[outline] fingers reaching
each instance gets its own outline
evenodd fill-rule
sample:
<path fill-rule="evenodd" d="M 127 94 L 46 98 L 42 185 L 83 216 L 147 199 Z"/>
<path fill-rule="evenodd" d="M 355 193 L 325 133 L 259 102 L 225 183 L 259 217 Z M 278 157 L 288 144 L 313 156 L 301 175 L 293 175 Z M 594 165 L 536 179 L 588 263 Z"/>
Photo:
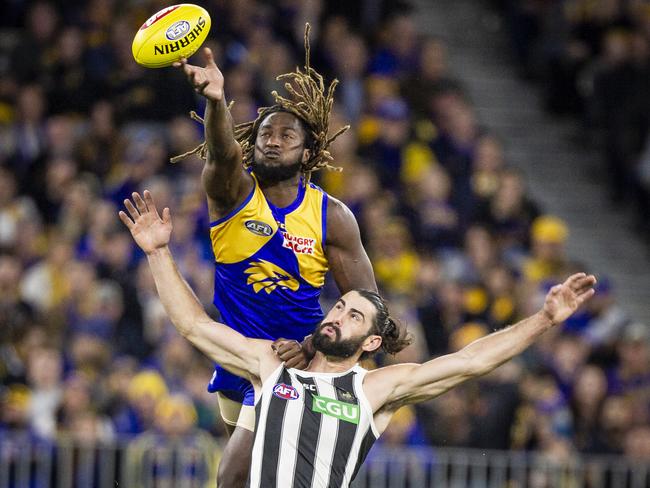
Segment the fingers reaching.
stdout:
<path fill-rule="evenodd" d="M 595 277 L 593 275 L 589 275 L 584 278 L 579 284 L 575 292 L 580 296 L 587 292 L 592 291 L 594 286 L 597 282 Z"/>
<path fill-rule="evenodd" d="M 131 217 L 134 222 L 140 215 L 138 211 L 134 206 L 130 200 L 126 199 L 125 198 L 124 203 L 124 204 Z"/>
<path fill-rule="evenodd" d="M 578 306 L 579 306 L 588 300 L 595 294 L 595 289 L 591 288 L 579 295 L 576 300 L 577 300 Z"/>
<path fill-rule="evenodd" d="M 211 68 L 216 68 L 216 63 L 215 63 L 213 54 L 210 48 L 206 47 L 203 50 L 205 60 L 206 64 L 206 67 Z"/>
<path fill-rule="evenodd" d="M 120 219 L 126 226 L 129 230 L 133 227 L 134 223 L 126 214 L 124 211 L 120 211 L 119 210 L 118 215 Z"/>
<path fill-rule="evenodd" d="M 147 205 L 140 195 L 139 193 L 135 192 L 132 193 L 132 198 L 135 203 L 137 209 L 141 215 L 147 213 L 148 211 Z"/>
<path fill-rule="evenodd" d="M 161 217 L 160 216 L 154 202 L 153 195 L 147 190 L 146 189 L 143 193 L 144 197 L 144 201 L 148 210 L 148 211 L 152 211 L 159 219 Z"/>
<path fill-rule="evenodd" d="M 568 287 L 571 291 L 575 293 L 579 296 L 592 288 L 595 284 L 597 280 L 593 275 L 588 275 L 585 273 L 576 273 L 568 278 L 563 284 L 563 285 Z"/>
<path fill-rule="evenodd" d="M 174 62 L 172 65 L 173 67 L 177 68 L 184 67 L 187 63 L 187 59 L 183 57 L 184 58 L 180 58 L 179 61 Z"/>
<path fill-rule="evenodd" d="M 573 290 L 576 287 L 577 283 L 587 274 L 580 272 L 582 273 L 576 273 L 568 277 L 563 284 L 569 287 Z"/>

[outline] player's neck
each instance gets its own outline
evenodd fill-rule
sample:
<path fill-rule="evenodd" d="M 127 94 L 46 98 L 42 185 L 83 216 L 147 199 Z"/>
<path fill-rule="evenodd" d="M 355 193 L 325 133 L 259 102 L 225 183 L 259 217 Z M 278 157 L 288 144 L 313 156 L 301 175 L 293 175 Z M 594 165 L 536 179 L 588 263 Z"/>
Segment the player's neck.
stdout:
<path fill-rule="evenodd" d="M 330 373 L 338 373 L 347 371 L 353 367 L 358 361 L 357 356 L 345 359 L 335 358 L 326 356 L 320 352 L 317 351 L 306 370 L 311 372 Z"/>
<path fill-rule="evenodd" d="M 263 180 L 259 180 L 260 187 L 264 194 L 265 198 L 278 208 L 286 207 L 293 203 L 298 194 L 298 188 L 301 183 L 301 174 L 299 173 L 293 177 L 279 182 L 264 182 Z"/>

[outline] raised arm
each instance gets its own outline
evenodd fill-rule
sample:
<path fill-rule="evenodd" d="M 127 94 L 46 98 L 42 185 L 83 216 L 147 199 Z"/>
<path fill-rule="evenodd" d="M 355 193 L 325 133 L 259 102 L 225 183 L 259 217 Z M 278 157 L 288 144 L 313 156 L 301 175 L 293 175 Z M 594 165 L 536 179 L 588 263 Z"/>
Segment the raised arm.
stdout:
<path fill-rule="evenodd" d="M 344 294 L 354 289 L 362 288 L 377 291 L 377 287 L 371 263 L 362 244 L 358 225 L 354 216 L 347 206 L 335 198 L 328 196 L 327 230 L 326 243 L 326 252 L 330 268 L 340 293 Z"/>
<path fill-rule="evenodd" d="M 596 282 L 595 276 L 579 273 L 571 276 L 563 283 L 552 288 L 547 295 L 542 310 L 512 326 L 477 340 L 457 352 L 436 358 L 421 365 L 415 364 L 404 364 L 387 367 L 370 372 L 366 381 L 367 392 L 375 411 L 383 409 L 391 411 L 404 404 L 420 402 L 437 396 L 464 381 L 487 373 L 521 353 L 546 331 L 552 327 L 563 322 L 583 303 L 594 294 L 593 286 Z"/>
<path fill-rule="evenodd" d="M 196 92 L 204 96 L 207 102 L 204 118 L 205 136 L 208 150 L 206 162 L 202 174 L 202 184 L 209 201 L 211 218 L 214 220 L 223 216 L 243 201 L 252 188 L 253 180 L 242 167 L 242 150 L 234 135 L 234 124 L 226 104 L 224 92 L 224 78 L 216 64 L 210 48 L 204 48 L 205 67 L 190 65 L 185 58 L 173 65 L 183 71 Z"/>
<path fill-rule="evenodd" d="M 279 360 L 275 359 L 268 341 L 248 339 L 234 330 L 211 319 L 179 271 L 168 246 L 172 228 L 171 216 L 168 208 L 163 209 L 162 219 L 156 208 L 151 194 L 145 190 L 143 199 L 137 192 L 132 195 L 134 204 L 129 200 L 123 201 L 129 214 L 119 211 L 120 218 L 130 231 L 135 241 L 145 253 L 154 278 L 157 290 L 164 307 L 172 322 L 180 333 L 207 356 L 220 364 L 233 373 L 248 378 L 261 378 L 264 370 L 274 365 L 268 365 L 269 361 L 279 364 Z"/>

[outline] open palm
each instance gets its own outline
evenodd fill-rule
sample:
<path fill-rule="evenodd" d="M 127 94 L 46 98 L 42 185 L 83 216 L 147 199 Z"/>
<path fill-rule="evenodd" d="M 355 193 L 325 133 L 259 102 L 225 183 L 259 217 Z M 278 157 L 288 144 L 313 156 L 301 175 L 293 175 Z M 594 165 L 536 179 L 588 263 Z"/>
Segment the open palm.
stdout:
<path fill-rule="evenodd" d="M 554 286 L 547 294 L 543 308 L 544 312 L 554 324 L 561 323 L 574 313 L 580 305 L 593 296 L 594 292 L 593 286 L 596 284 L 596 278 L 592 275 L 587 275 L 584 273 L 578 273 L 569 277 L 564 283 Z"/>
<path fill-rule="evenodd" d="M 172 228 L 171 216 L 169 208 L 165 208 L 161 219 L 151 194 L 148 190 L 144 190 L 144 199 L 136 192 L 132 193 L 133 204 L 129 199 L 124 199 L 124 204 L 129 214 L 128 216 L 124 211 L 119 211 L 119 216 L 122 221 L 128 228 L 139 247 L 146 253 L 150 253 L 169 244 Z"/>

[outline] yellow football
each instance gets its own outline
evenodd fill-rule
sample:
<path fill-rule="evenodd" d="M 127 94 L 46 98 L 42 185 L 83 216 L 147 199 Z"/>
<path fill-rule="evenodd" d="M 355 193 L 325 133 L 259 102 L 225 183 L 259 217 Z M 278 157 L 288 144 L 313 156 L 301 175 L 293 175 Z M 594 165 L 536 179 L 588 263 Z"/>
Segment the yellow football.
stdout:
<path fill-rule="evenodd" d="M 150 68 L 156 68 L 169 66 L 183 57 L 188 57 L 195 53 L 206 39 L 211 26 L 211 20 L 207 11 L 200 6 L 192 4 L 179 4 L 164 8 L 149 18 L 136 33 L 132 45 L 133 57 L 138 64 Z"/>

